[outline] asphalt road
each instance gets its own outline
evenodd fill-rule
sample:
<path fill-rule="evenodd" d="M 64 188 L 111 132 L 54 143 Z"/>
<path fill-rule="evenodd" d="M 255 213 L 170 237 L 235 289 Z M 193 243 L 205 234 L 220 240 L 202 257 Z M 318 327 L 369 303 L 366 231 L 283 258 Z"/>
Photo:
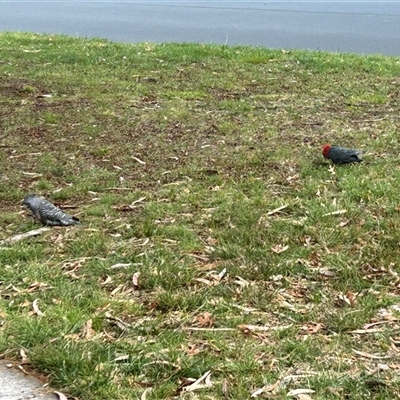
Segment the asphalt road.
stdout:
<path fill-rule="evenodd" d="M 295 48 L 359 53 L 364 54 L 374 53 L 400 56 L 400 1 L 350 1 L 344 0 L 330 1 L 326 0 L 312 1 L 299 0 L 295 1 L 265 1 L 261 2 L 247 1 L 143 1 L 76 1 L 72 0 L 54 1 L 41 0 L 35 1 L 27 1 L 19 0 L 7 1 L 0 0 L 0 30 L 41 32 L 42 33 L 62 33 L 83 37 L 102 37 L 117 41 L 130 42 L 193 42 L 226 44 L 230 45 L 243 44 L 260 45 L 268 47 L 290 49 Z"/>

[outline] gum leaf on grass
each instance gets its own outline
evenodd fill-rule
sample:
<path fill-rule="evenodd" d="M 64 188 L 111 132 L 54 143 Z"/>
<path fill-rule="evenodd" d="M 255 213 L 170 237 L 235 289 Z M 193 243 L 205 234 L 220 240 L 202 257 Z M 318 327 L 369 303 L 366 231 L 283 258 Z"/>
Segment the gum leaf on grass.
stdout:
<path fill-rule="evenodd" d="M 188 344 L 186 351 L 186 352 L 189 356 L 193 356 L 198 354 L 202 352 L 203 351 L 202 346 L 200 346 L 196 344 Z"/>
<path fill-rule="evenodd" d="M 346 294 L 339 294 L 338 297 L 339 302 L 348 306 L 353 307 L 356 305 L 357 298 L 357 294 L 354 293 L 348 290 Z"/>
<path fill-rule="evenodd" d="M 211 371 L 209 370 L 199 378 L 196 380 L 193 378 L 186 378 L 181 386 L 181 391 L 184 392 L 191 392 L 197 390 L 203 389 L 204 388 L 208 388 L 212 386 L 211 377 Z"/>
<path fill-rule="evenodd" d="M 202 283 L 208 286 L 213 286 L 218 285 L 227 274 L 227 270 L 225 267 L 222 271 L 217 274 L 216 271 L 211 271 L 206 274 L 206 278 L 196 278 L 195 281 L 201 283 Z"/>
<path fill-rule="evenodd" d="M 82 337 L 87 340 L 88 340 L 92 339 L 95 335 L 96 333 L 94 329 L 92 327 L 92 323 L 93 323 L 92 319 L 89 319 L 85 324 L 83 328 L 82 329 Z"/>
<path fill-rule="evenodd" d="M 38 316 L 44 316 L 44 313 L 39 309 L 38 304 L 39 299 L 35 299 L 32 304 L 33 312 L 35 314 Z"/>
<path fill-rule="evenodd" d="M 277 245 L 276 245 L 272 247 L 271 246 L 271 251 L 277 254 L 283 253 L 284 251 L 288 250 L 289 246 L 287 245 L 284 246 L 280 244 L 279 244 Z"/>
<path fill-rule="evenodd" d="M 255 398 L 265 393 L 269 393 L 274 394 L 284 388 L 290 383 L 300 379 L 308 378 L 308 377 L 317 375 L 317 373 L 313 371 L 300 371 L 296 372 L 293 368 L 291 368 L 283 375 L 273 384 L 267 385 L 257 390 L 252 393 L 251 398 Z M 286 394 L 289 396 L 295 396 L 299 399 L 301 395 L 306 395 L 309 393 L 315 393 L 315 391 L 311 389 L 293 389 Z M 303 397 L 303 400 L 307 400 L 307 397 Z"/>
<path fill-rule="evenodd" d="M 315 334 L 325 329 L 325 325 L 321 323 L 310 323 L 303 325 L 301 328 L 301 330 L 306 332 L 308 334 Z"/>
<path fill-rule="evenodd" d="M 211 313 L 207 312 L 205 312 L 195 317 L 196 322 L 197 320 L 197 325 L 200 327 L 211 327 L 213 326 L 215 321 L 212 317 Z"/>
<path fill-rule="evenodd" d="M 132 279 L 132 283 L 135 289 L 138 289 L 139 288 L 139 284 L 140 272 L 137 272 L 133 274 Z"/>
<path fill-rule="evenodd" d="M 142 394 L 140 398 L 140 400 L 146 400 L 147 398 L 147 393 L 153 389 L 151 388 L 146 388 Z"/>
<path fill-rule="evenodd" d="M 56 391 L 52 392 L 57 395 L 59 399 L 60 400 L 68 400 L 68 399 L 63 393 Z"/>
<path fill-rule="evenodd" d="M 118 263 L 113 265 L 109 268 L 112 269 L 126 268 L 132 265 L 132 263 Z"/>
<path fill-rule="evenodd" d="M 31 360 L 30 359 L 27 355 L 24 349 L 20 349 L 20 354 L 21 358 L 20 365 L 27 364 L 31 364 Z"/>

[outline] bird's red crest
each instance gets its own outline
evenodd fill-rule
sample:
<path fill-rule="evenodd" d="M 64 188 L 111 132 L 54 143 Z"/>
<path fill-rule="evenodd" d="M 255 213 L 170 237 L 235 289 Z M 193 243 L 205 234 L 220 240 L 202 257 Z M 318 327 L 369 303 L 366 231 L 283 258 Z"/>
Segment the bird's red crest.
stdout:
<path fill-rule="evenodd" d="M 322 146 L 322 153 L 325 158 L 328 158 L 328 155 L 330 150 L 332 146 L 330 144 L 326 144 Z"/>

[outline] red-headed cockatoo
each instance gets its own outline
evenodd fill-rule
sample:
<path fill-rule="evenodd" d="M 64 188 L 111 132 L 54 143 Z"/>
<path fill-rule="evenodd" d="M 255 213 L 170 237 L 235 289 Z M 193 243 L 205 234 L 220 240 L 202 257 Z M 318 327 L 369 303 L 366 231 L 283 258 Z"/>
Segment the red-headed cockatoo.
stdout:
<path fill-rule="evenodd" d="M 354 149 L 350 149 L 336 146 L 332 146 L 329 144 L 325 144 L 322 148 L 322 153 L 324 157 L 331 160 L 335 164 L 342 164 L 360 162 L 363 160 L 357 156 L 361 155 L 361 151 Z"/>

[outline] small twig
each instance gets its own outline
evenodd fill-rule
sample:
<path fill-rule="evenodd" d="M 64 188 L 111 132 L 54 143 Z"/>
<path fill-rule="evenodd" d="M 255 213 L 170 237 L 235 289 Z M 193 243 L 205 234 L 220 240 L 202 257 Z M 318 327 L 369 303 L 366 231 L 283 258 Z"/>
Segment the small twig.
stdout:
<path fill-rule="evenodd" d="M 392 358 L 392 356 L 382 355 L 383 356 L 379 355 L 371 354 L 353 349 L 352 349 L 354 353 L 360 356 L 365 358 L 378 360 L 381 359 L 388 359 Z"/>
<path fill-rule="evenodd" d="M 327 213 L 326 213 L 322 215 L 323 217 L 333 215 L 341 215 L 346 213 L 348 211 L 343 209 L 344 210 L 339 210 Z"/>
<path fill-rule="evenodd" d="M 208 328 L 190 327 L 183 327 L 180 329 L 188 331 L 217 331 L 215 332 L 224 331 L 233 331 L 237 330 L 234 328 Z"/>
<path fill-rule="evenodd" d="M 28 156 L 35 156 L 43 154 L 41 152 L 37 152 L 35 153 L 26 153 L 17 155 L 13 155 L 9 157 L 11 159 L 23 157 Z"/>
<path fill-rule="evenodd" d="M 266 326 L 252 325 L 242 324 L 237 327 L 242 331 L 244 332 L 248 331 L 249 332 L 262 332 L 278 330 L 282 330 L 290 328 L 293 324 L 286 325 L 282 326 L 273 326 L 275 327 Z"/>
<path fill-rule="evenodd" d="M 113 265 L 109 268 L 111 269 L 126 268 L 132 265 L 132 263 L 118 263 Z"/>
<path fill-rule="evenodd" d="M 11 237 L 1 241 L 0 244 L 13 243 L 17 242 L 28 237 L 35 236 L 39 235 L 45 232 L 50 230 L 50 228 L 48 227 L 43 227 L 41 228 L 29 231 L 25 233 L 15 235 Z"/>
<path fill-rule="evenodd" d="M 140 159 L 134 156 L 131 157 L 140 164 L 143 165 L 147 164 L 146 163 Z"/>
<path fill-rule="evenodd" d="M 348 332 L 354 334 L 358 334 L 371 333 L 384 332 L 385 330 L 381 328 L 373 328 L 369 329 L 359 329 L 350 331 Z"/>
<path fill-rule="evenodd" d="M 279 212 L 288 207 L 288 204 L 286 204 L 284 205 L 279 207 L 273 210 L 270 211 L 265 215 L 270 216 L 274 214 Z"/>
<path fill-rule="evenodd" d="M 110 188 L 105 188 L 105 190 L 109 190 L 124 191 L 132 191 L 132 193 L 134 189 L 133 188 L 119 187 L 108 187 Z"/>
<path fill-rule="evenodd" d="M 386 118 L 379 118 L 377 119 L 373 119 L 357 120 L 352 120 L 352 122 L 357 122 L 355 123 L 362 122 L 375 122 L 384 120 Z"/>

